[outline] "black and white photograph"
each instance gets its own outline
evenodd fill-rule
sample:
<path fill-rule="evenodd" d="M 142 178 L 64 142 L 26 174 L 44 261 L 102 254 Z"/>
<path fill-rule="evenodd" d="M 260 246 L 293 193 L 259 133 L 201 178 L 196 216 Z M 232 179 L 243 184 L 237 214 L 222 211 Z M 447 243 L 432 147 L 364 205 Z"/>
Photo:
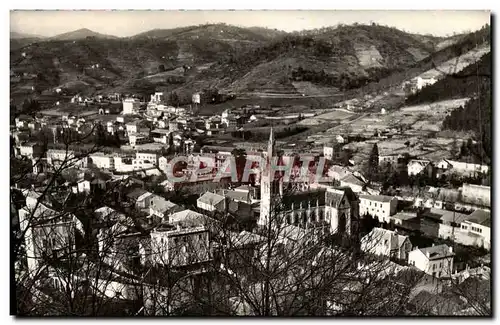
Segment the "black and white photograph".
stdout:
<path fill-rule="evenodd" d="M 9 10 L 10 112 L 10 193 L 9 246 L 10 315 L 19 318 L 64 317 L 306 317 L 317 318 L 412 317 L 492 317 L 491 197 L 493 156 L 492 64 L 492 12 L 488 10 L 19 10 Z"/>

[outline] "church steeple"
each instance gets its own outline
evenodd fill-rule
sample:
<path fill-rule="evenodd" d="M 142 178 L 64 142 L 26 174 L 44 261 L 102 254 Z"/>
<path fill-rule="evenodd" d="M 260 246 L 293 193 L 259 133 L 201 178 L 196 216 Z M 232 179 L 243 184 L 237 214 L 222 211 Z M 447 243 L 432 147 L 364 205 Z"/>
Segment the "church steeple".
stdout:
<path fill-rule="evenodd" d="M 273 128 L 271 127 L 270 131 L 270 135 L 268 143 L 268 149 L 267 156 L 269 162 L 273 161 L 271 159 L 274 157 L 275 153 L 275 142 Z"/>

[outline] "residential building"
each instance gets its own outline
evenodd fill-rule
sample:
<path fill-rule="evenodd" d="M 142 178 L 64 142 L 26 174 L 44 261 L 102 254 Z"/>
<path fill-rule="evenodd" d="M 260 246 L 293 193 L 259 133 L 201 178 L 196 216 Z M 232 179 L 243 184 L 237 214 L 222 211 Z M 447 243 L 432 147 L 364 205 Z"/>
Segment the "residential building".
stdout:
<path fill-rule="evenodd" d="M 453 265 L 454 255 L 453 248 L 445 244 L 423 248 L 417 248 L 409 253 L 409 264 L 426 273 L 436 278 L 450 278 L 453 272 Z"/>
<path fill-rule="evenodd" d="M 162 220 L 168 220 L 168 215 L 179 209 L 179 206 L 157 195 L 153 195 L 149 196 L 150 203 L 149 204 L 150 217 L 156 217 Z"/>
<path fill-rule="evenodd" d="M 140 164 L 151 164 L 155 166 L 158 165 L 158 156 L 156 153 L 146 152 L 136 152 L 136 161 Z"/>
<path fill-rule="evenodd" d="M 361 250 L 372 254 L 379 255 L 406 261 L 409 253 L 413 248 L 408 236 L 404 236 L 395 231 L 393 231 L 381 228 L 373 228 L 371 232 L 364 236 L 361 240 Z"/>
<path fill-rule="evenodd" d="M 491 215 L 489 211 L 478 209 L 464 219 L 460 226 L 460 231 L 457 232 L 455 236 L 455 241 L 462 244 L 467 245 L 471 245 L 480 247 L 484 247 L 486 249 L 490 249 L 491 245 Z"/>
<path fill-rule="evenodd" d="M 28 159 L 36 158 L 40 157 L 43 153 L 43 147 L 35 143 L 24 143 L 19 146 L 19 154 L 20 156 L 30 158 Z"/>
<path fill-rule="evenodd" d="M 431 161 L 427 160 L 420 160 L 414 159 L 409 161 L 407 167 L 409 176 L 424 175 L 428 177 L 432 177 L 433 176 L 433 172 L 434 170 Z"/>
<path fill-rule="evenodd" d="M 139 110 L 140 106 L 140 100 L 138 99 L 132 98 L 128 98 L 123 100 L 123 115 L 130 115 L 137 114 Z"/>
<path fill-rule="evenodd" d="M 381 222 L 390 222 L 390 216 L 396 214 L 396 212 L 398 201 L 396 197 L 381 195 L 359 195 L 360 201 L 359 207 L 360 211 L 360 215 L 366 215 L 368 214 L 376 218 Z"/>
<path fill-rule="evenodd" d="M 106 169 L 113 170 L 115 167 L 114 162 L 115 164 L 114 157 L 111 155 L 100 152 L 96 152 L 96 153 L 89 154 L 87 162 L 91 164 L 97 168 L 102 169 Z"/>
<path fill-rule="evenodd" d="M 136 188 L 126 195 L 128 199 L 129 200 L 134 204 L 136 208 L 141 209 L 148 209 L 150 205 L 150 198 L 153 194 L 145 190 L 140 188 Z"/>
<path fill-rule="evenodd" d="M 202 225 L 194 225 L 179 223 L 173 224 L 166 224 L 156 228 L 150 233 L 151 237 L 152 263 L 158 265 L 163 265 L 177 267 L 206 262 L 211 259 L 211 252 L 209 238 L 209 233 L 206 227 Z"/>
<path fill-rule="evenodd" d="M 207 192 L 200 196 L 197 200 L 197 207 L 200 209 L 211 212 L 218 211 L 224 211 L 226 207 L 226 199 L 224 196 L 220 195 L 211 192 Z"/>
<path fill-rule="evenodd" d="M 453 173 L 462 176 L 472 177 L 477 176 L 481 174 L 487 174 L 489 170 L 489 166 L 485 165 L 478 164 L 474 164 L 463 162 L 455 161 L 447 159 L 443 159 L 436 164 L 437 172 L 437 177 L 444 173 Z"/>
<path fill-rule="evenodd" d="M 45 262 L 47 257 L 68 258 L 72 255 L 75 250 L 75 232 L 78 230 L 82 231 L 83 227 L 80 221 L 72 214 L 57 211 L 45 203 L 41 201 L 40 195 L 34 192 L 28 192 L 26 195 L 26 206 L 19 210 L 19 220 L 21 232 L 25 234 L 24 238 L 26 255 L 29 275 L 35 274 L 39 271 L 39 267 Z"/>
<path fill-rule="evenodd" d="M 456 240 L 456 236 L 460 230 L 462 222 L 468 218 L 468 214 L 459 213 L 454 211 L 442 210 L 432 208 L 429 210 L 433 213 L 440 215 L 440 220 L 438 234 L 439 238 L 447 239 Z"/>
<path fill-rule="evenodd" d="M 155 129 L 151 131 L 151 136 L 153 137 L 153 141 L 156 142 L 165 144 L 169 144 L 170 135 L 171 131 L 166 129 Z"/>
<path fill-rule="evenodd" d="M 46 153 L 47 163 L 49 166 L 53 166 L 57 167 L 64 163 L 67 167 L 74 167 L 85 168 L 87 165 L 87 157 L 77 158 L 77 154 L 71 150 L 67 150 L 49 149 Z"/>
<path fill-rule="evenodd" d="M 366 184 L 362 179 L 358 177 L 353 174 L 349 174 L 341 179 L 340 180 L 340 186 L 345 187 L 350 187 L 355 193 L 359 193 L 364 191 Z"/>

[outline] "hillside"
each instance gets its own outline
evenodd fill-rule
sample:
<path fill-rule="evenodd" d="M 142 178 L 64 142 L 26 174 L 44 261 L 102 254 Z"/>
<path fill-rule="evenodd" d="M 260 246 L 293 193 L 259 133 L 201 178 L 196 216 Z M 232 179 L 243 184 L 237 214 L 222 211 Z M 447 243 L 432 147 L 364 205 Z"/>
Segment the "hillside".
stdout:
<path fill-rule="evenodd" d="M 61 34 L 55 36 L 50 38 L 50 40 L 60 41 L 73 40 L 77 40 L 84 39 L 88 37 L 93 37 L 103 39 L 117 39 L 118 37 L 110 35 L 107 35 L 95 32 L 86 28 L 82 28 L 77 30 Z"/>
<path fill-rule="evenodd" d="M 195 91 L 211 88 L 242 94 L 253 93 L 276 93 L 296 95 L 304 94 L 318 96 L 331 96 L 339 92 L 375 84 L 385 77 L 436 59 L 435 45 L 443 39 L 410 34 L 388 27 L 373 25 L 342 26 L 303 34 L 292 34 L 265 28 L 244 28 L 221 24 L 210 24 L 163 30 L 153 30 L 127 38 L 118 38 L 93 32 L 85 29 L 59 35 L 53 38 L 28 42 L 18 47 L 11 45 L 11 96 L 22 98 L 35 88 L 35 93 L 56 87 L 66 87 L 70 93 L 79 92 L 86 88 L 86 92 L 147 92 L 157 90 L 169 92 L 175 91 L 187 98 Z M 447 51 L 446 58 L 455 53 L 448 48 L 440 51 Z"/>
<path fill-rule="evenodd" d="M 24 39 L 28 38 L 33 39 L 41 39 L 45 37 L 43 37 L 39 35 L 24 33 L 17 32 L 15 31 L 11 31 L 10 34 L 10 39 Z"/>
<path fill-rule="evenodd" d="M 409 96 L 406 100 L 406 105 L 413 105 L 437 101 L 456 98 L 473 97 L 477 95 L 478 89 L 491 83 L 492 71 L 492 66 L 491 64 L 492 58 L 491 52 L 484 55 L 478 62 L 470 65 L 458 73 L 449 75 L 432 85 L 425 87 L 418 92 Z"/>
<path fill-rule="evenodd" d="M 188 40 L 208 40 L 231 41 L 236 41 L 259 42 L 266 41 L 283 35 L 287 33 L 277 30 L 257 27 L 247 28 L 240 27 L 224 24 L 207 24 L 203 25 L 183 27 L 171 29 L 156 29 L 135 35 L 130 38 L 135 39 L 145 38 L 164 39 L 171 39 L 187 41 Z"/>
<path fill-rule="evenodd" d="M 451 37 L 452 42 L 450 46 L 441 49 L 433 53 L 427 57 L 415 63 L 408 68 L 399 72 L 393 73 L 382 78 L 377 82 L 373 82 L 359 89 L 356 89 L 346 94 L 347 97 L 352 97 L 359 96 L 359 94 L 376 93 L 396 88 L 400 88 L 402 83 L 418 76 L 431 69 L 468 52 L 472 50 L 478 45 L 491 43 L 491 31 L 489 25 L 480 30 L 466 35 L 455 36 Z"/>
<path fill-rule="evenodd" d="M 382 26 L 356 25 L 358 26 L 344 26 L 333 29 L 328 28 L 308 33 L 293 33 L 242 53 L 234 52 L 223 62 L 213 67 L 214 72 L 201 76 L 204 80 L 215 79 L 217 75 L 227 77 L 224 81 L 217 80 L 228 90 L 235 92 L 297 92 L 294 86 L 294 82 L 309 82 L 321 87 L 330 87 L 332 91 L 352 89 L 380 79 L 394 72 L 403 70 L 425 58 L 435 49 L 413 35 L 395 29 Z M 192 88 L 196 88 L 201 83 L 198 79 Z"/>

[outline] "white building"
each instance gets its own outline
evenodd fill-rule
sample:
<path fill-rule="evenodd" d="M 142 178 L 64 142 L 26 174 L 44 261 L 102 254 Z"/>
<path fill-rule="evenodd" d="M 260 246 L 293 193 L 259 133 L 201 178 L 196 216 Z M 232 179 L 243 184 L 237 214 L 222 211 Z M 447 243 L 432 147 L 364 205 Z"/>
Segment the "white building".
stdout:
<path fill-rule="evenodd" d="M 156 166 L 158 163 L 158 155 L 155 153 L 137 152 L 136 155 L 136 161 L 141 164 L 152 164 Z"/>
<path fill-rule="evenodd" d="M 417 248 L 409 253 L 409 264 L 424 272 L 437 278 L 450 278 L 453 272 L 453 263 L 454 257 L 453 248 L 445 244 L 441 245 L 423 248 Z"/>
<path fill-rule="evenodd" d="M 152 194 L 149 198 L 150 202 L 149 204 L 150 216 L 155 216 L 162 219 L 166 217 L 171 212 L 178 207 L 176 204 L 169 201 L 157 195 Z"/>
<path fill-rule="evenodd" d="M 216 211 L 220 211 L 224 210 L 225 206 L 225 198 L 224 196 L 209 192 L 207 192 L 200 196 L 197 200 L 197 207 L 200 209 L 211 212 Z"/>
<path fill-rule="evenodd" d="M 114 159 L 115 158 L 111 155 L 106 154 L 101 152 L 97 152 L 89 155 L 88 163 L 92 164 L 96 167 L 100 169 L 107 169 L 111 170 L 115 168 Z"/>
<path fill-rule="evenodd" d="M 463 162 L 455 161 L 447 159 L 443 159 L 438 162 L 436 166 L 440 172 L 449 171 L 464 176 L 473 176 L 481 174 L 487 174 L 489 170 L 489 166 L 485 165 L 478 164 L 474 164 Z"/>
<path fill-rule="evenodd" d="M 137 114 L 139 110 L 140 106 L 140 102 L 139 99 L 132 98 L 128 98 L 124 100 L 123 101 L 123 113 L 124 115 L 128 115 Z"/>
<path fill-rule="evenodd" d="M 408 237 L 397 233 L 397 231 L 392 231 L 381 228 L 375 228 L 361 239 L 361 250 L 372 254 L 396 258 L 402 260 L 407 260 L 408 254 L 412 249 L 412 245 Z"/>
<path fill-rule="evenodd" d="M 460 226 L 460 231 L 456 233 L 455 237 L 455 241 L 465 245 L 471 245 L 480 247 L 484 247 L 486 249 L 490 249 L 491 243 L 491 214 L 489 211 L 478 209 L 464 219 Z"/>
<path fill-rule="evenodd" d="M 171 266 L 182 266 L 209 261 L 211 256 L 209 237 L 209 233 L 206 227 L 197 225 L 199 226 L 182 225 L 180 222 L 173 225 L 165 225 L 154 229 L 151 233 L 151 252 L 152 262 L 155 264 Z"/>
<path fill-rule="evenodd" d="M 372 216 L 377 218 L 381 222 L 390 222 L 390 216 L 395 214 L 397 209 L 398 199 L 395 197 L 380 195 L 360 195 L 360 215 L 364 215 L 368 214 Z"/>

